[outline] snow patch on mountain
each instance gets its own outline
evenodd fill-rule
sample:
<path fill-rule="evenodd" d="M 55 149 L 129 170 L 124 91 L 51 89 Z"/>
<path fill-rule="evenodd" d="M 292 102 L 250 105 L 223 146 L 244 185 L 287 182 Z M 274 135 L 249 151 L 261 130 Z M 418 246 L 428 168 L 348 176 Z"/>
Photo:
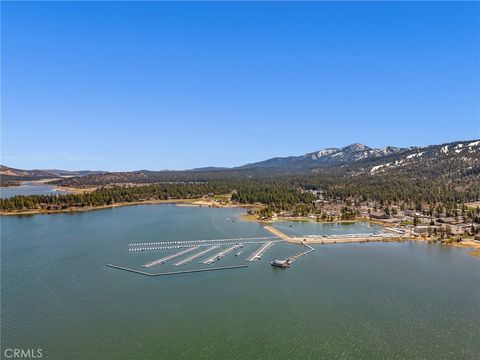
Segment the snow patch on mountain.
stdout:
<path fill-rule="evenodd" d="M 424 153 L 425 152 L 421 152 L 417 153 L 411 154 L 406 157 L 406 159 L 411 159 L 415 157 L 421 157 Z"/>

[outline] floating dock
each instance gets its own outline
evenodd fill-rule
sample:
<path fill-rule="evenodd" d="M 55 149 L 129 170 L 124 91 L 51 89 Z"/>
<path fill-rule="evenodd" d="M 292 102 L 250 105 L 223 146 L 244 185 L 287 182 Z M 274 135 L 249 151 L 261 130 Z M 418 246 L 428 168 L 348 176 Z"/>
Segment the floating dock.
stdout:
<path fill-rule="evenodd" d="M 213 268 L 206 268 L 189 270 L 177 271 L 173 272 L 155 273 L 149 273 L 142 271 L 125 267 L 112 264 L 108 264 L 105 266 L 125 271 L 143 275 L 148 276 L 164 276 L 181 274 L 201 272 L 212 271 L 227 270 L 231 269 L 244 268 L 248 267 L 248 265 L 243 265 L 229 266 Z"/>
<path fill-rule="evenodd" d="M 402 235 L 404 235 L 406 231 L 403 229 L 394 228 L 390 227 L 386 227 L 385 230 L 389 231 Z"/>
<path fill-rule="evenodd" d="M 168 246 L 174 246 L 190 244 L 189 246 L 200 245 L 198 244 L 207 243 L 234 242 L 236 243 L 240 242 L 255 241 L 260 241 L 264 242 L 273 239 L 278 239 L 278 236 L 271 236 L 269 237 L 261 237 L 239 238 L 233 238 L 211 239 L 194 240 L 176 241 L 166 241 L 156 242 L 134 243 L 130 243 L 128 247 L 145 247 Z"/>
<path fill-rule="evenodd" d="M 345 239 L 368 238 L 384 238 L 399 237 L 398 233 L 355 233 L 353 234 L 344 234 L 322 235 L 304 235 L 303 238 L 310 239 Z"/>
<path fill-rule="evenodd" d="M 194 254 L 189 257 L 178 262 L 172 265 L 175 266 L 180 266 L 188 263 L 220 247 L 218 246 L 220 245 L 214 245 L 198 253 Z"/>
<path fill-rule="evenodd" d="M 177 257 L 181 256 L 197 249 L 199 248 L 197 247 L 192 247 L 177 253 L 169 255 L 165 257 L 149 262 L 141 266 L 148 268 L 155 266 L 160 265 L 164 263 Z"/>
<path fill-rule="evenodd" d="M 271 226 L 264 226 L 264 229 L 270 232 L 285 241 L 296 243 L 303 243 L 304 241 L 308 241 L 312 243 L 322 243 L 326 244 L 333 243 L 346 243 L 361 242 L 378 241 L 393 240 L 405 236 L 401 229 L 387 228 L 384 230 L 391 231 L 390 233 L 383 232 L 379 233 L 361 233 L 347 234 L 325 235 L 305 235 L 301 237 L 297 236 L 288 236 L 281 231 Z"/>
<path fill-rule="evenodd" d="M 242 244 L 236 244 L 232 246 L 231 246 L 226 249 L 223 250 L 218 253 L 207 259 L 202 262 L 204 264 L 211 264 L 219 260 L 226 255 L 235 250 L 242 247 L 244 245 Z"/>
<path fill-rule="evenodd" d="M 248 258 L 247 257 L 247 261 L 251 262 L 260 260 L 262 256 L 273 244 L 273 242 L 267 242 L 267 243 L 263 245 Z"/>
<path fill-rule="evenodd" d="M 186 245 L 170 246 L 160 246 L 144 247 L 140 247 L 136 248 L 136 247 L 129 248 L 128 252 L 142 252 L 149 251 L 170 250 L 186 248 L 189 248 L 193 246 L 195 246 L 191 244 L 184 244 Z M 208 247 L 216 245 L 220 246 L 233 245 L 238 244 L 238 242 L 230 242 L 226 243 L 222 243 L 218 244 L 212 243 L 208 243 L 199 245 L 195 245 L 197 247 Z M 245 242 L 245 244 L 262 244 L 266 242 L 264 241 L 257 241 L 253 242 Z M 277 241 L 271 241 L 274 242 L 280 242 L 283 240 L 279 240 Z"/>

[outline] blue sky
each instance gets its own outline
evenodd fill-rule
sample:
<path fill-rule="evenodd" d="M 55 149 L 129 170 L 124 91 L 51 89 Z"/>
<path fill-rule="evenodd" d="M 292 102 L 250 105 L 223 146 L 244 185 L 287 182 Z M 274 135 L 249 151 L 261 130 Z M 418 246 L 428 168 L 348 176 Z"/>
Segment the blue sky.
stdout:
<path fill-rule="evenodd" d="M 337 147 L 359 142 L 375 147 L 425 145 L 480 137 L 479 3 L 390 3 L 219 3 L 101 2 L 97 3 L 65 2 L 42 3 L 2 2 L 2 80 L 2 164 L 22 168 L 100 169 L 106 170 L 181 169 L 205 166 L 233 166 L 277 156 L 295 155 L 330 147 Z"/>

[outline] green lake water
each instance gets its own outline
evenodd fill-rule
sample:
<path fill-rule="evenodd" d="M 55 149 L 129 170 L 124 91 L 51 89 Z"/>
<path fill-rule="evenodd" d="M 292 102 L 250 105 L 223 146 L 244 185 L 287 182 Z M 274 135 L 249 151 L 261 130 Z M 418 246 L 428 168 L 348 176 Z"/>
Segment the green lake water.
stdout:
<path fill-rule="evenodd" d="M 246 245 L 241 256 L 235 257 L 234 252 L 212 265 L 198 264 L 205 256 L 177 269 L 169 263 L 148 270 L 158 272 L 231 265 L 248 264 L 248 268 L 160 277 L 148 277 L 106 267 L 107 262 L 142 270 L 141 265 L 175 251 L 129 253 L 129 243 L 140 242 L 270 236 L 259 223 L 239 221 L 238 217 L 244 210 L 183 207 L 172 205 L 144 205 L 77 213 L 1 218 L 1 323 L 2 351 L 7 348 L 42 348 L 45 359 L 379 359 L 480 359 L 480 260 L 467 254 L 468 250 L 413 242 L 315 245 L 315 251 L 299 259 L 288 270 L 273 268 L 267 263 L 274 257 L 281 258 L 303 251 L 303 247 L 283 243 L 275 244 L 259 262 L 249 263 L 244 261 L 259 245 Z M 274 223 L 282 231 L 295 235 L 377 232 L 381 229 L 367 224 L 325 225 L 307 222 Z"/>

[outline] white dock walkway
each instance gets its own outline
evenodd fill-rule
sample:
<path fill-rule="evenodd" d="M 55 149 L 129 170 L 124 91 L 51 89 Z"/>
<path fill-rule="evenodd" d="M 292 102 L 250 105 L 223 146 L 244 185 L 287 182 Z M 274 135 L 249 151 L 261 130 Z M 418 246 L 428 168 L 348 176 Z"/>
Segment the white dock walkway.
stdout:
<path fill-rule="evenodd" d="M 180 266 L 188 263 L 210 252 L 220 247 L 218 246 L 220 245 L 214 245 L 202 251 L 192 255 L 189 257 L 178 262 L 172 265 L 176 266 Z"/>
<path fill-rule="evenodd" d="M 211 243 L 234 242 L 261 241 L 264 242 L 273 239 L 278 239 L 278 236 L 272 236 L 268 237 L 258 237 L 236 238 L 209 239 L 196 240 L 172 241 L 149 242 L 139 243 L 130 243 L 128 247 L 142 247 L 165 246 L 171 246 L 191 244 L 189 245 L 192 246 L 204 243 Z"/>
<path fill-rule="evenodd" d="M 260 260 L 262 256 L 273 244 L 273 242 L 267 242 L 267 243 L 263 245 L 248 258 L 247 257 L 247 261 L 251 262 Z"/>
<path fill-rule="evenodd" d="M 242 244 L 235 244 L 235 245 L 228 247 L 228 248 L 217 253 L 211 257 L 207 259 L 202 262 L 204 264 L 211 264 L 219 260 L 226 255 L 235 250 L 243 246 Z"/>
<path fill-rule="evenodd" d="M 187 248 L 187 249 L 177 253 L 169 255 L 165 257 L 149 262 L 141 266 L 148 268 L 155 266 L 160 265 L 164 263 L 177 257 L 181 256 L 197 249 L 199 248 L 197 247 L 190 247 L 192 248 Z"/>

